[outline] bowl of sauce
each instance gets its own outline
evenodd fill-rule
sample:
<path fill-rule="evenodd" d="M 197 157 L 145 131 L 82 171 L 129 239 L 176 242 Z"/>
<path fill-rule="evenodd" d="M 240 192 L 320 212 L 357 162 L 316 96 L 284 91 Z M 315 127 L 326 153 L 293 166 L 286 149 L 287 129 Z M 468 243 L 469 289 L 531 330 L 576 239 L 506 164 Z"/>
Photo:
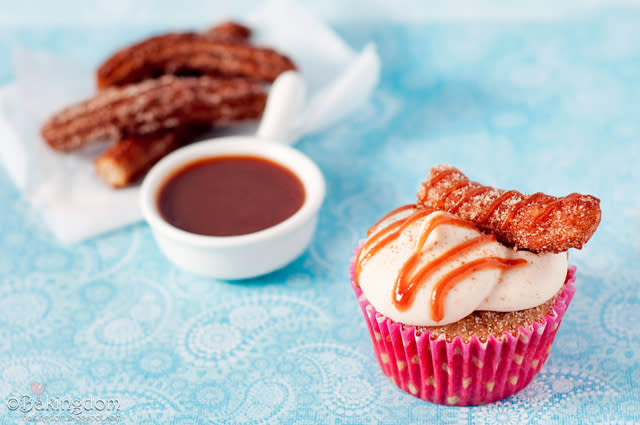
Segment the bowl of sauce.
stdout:
<path fill-rule="evenodd" d="M 141 193 L 141 209 L 159 246 L 166 256 L 178 266 L 197 274 L 223 279 L 245 279 L 271 272 L 288 264 L 304 252 L 311 240 L 316 226 L 317 215 L 325 195 L 325 183 L 320 169 L 307 157 L 292 147 L 251 137 L 238 136 L 203 141 L 178 150 L 164 158 L 153 167 L 144 180 Z"/>
<path fill-rule="evenodd" d="M 157 206 L 162 217 L 170 224 L 185 231 L 206 236 L 235 236 L 253 233 L 272 227 L 290 217 L 302 207 L 305 199 L 305 190 L 303 184 L 294 172 L 276 162 L 262 157 L 245 155 L 207 157 L 187 164 L 169 176 L 157 192 Z"/>

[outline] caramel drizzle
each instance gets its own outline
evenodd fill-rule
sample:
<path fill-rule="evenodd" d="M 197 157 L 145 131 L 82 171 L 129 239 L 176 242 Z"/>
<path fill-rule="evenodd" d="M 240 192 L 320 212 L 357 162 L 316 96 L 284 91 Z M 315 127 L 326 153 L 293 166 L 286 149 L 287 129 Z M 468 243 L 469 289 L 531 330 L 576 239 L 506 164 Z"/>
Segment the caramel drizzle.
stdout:
<path fill-rule="evenodd" d="M 451 168 L 439 172 L 439 173 L 431 178 L 428 183 L 424 185 L 425 191 L 424 197 L 426 200 L 428 192 L 433 188 L 435 184 L 447 177 L 447 176 L 456 172 L 457 170 L 453 168 Z"/>
<path fill-rule="evenodd" d="M 515 195 L 521 195 L 519 191 L 514 190 L 506 191 L 492 202 L 487 209 L 484 214 L 483 214 L 477 218 L 478 223 L 484 223 L 494 212 L 508 197 Z"/>
<path fill-rule="evenodd" d="M 430 234 L 440 225 L 453 225 L 470 228 L 474 228 L 473 222 L 450 216 L 437 216 L 421 231 L 415 250 L 399 270 L 393 289 L 393 303 L 398 310 L 403 311 L 409 308 L 420 286 L 446 264 L 473 249 L 496 240 L 496 235 L 484 235 L 470 239 L 448 250 L 432 261 L 415 271 L 421 257 L 423 248 Z M 414 208 L 414 205 L 405 205 L 390 212 L 377 222 L 368 232 L 369 240 L 364 244 L 356 261 L 355 282 L 359 287 L 359 277 L 363 264 L 383 248 L 398 238 L 405 228 L 438 209 L 443 209 L 448 198 L 457 190 L 475 183 L 465 179 L 454 184 L 444 192 L 436 204 L 436 209 L 428 208 L 420 208 L 406 218 L 395 221 L 373 235 L 373 231 L 385 220 L 402 211 Z M 483 257 L 468 262 L 448 272 L 435 283 L 431 295 L 431 316 L 434 321 L 441 321 L 444 316 L 444 302 L 447 295 L 458 283 L 477 271 L 494 268 L 504 270 L 508 268 L 528 264 L 525 259 L 504 259 L 497 257 Z M 522 196 L 521 200 L 514 204 L 499 227 L 500 231 L 506 228 L 523 208 L 535 202 L 546 195 L 540 192 L 526 196 L 514 190 L 504 192 L 491 202 L 483 212 L 476 218 L 475 223 L 481 224 L 487 221 L 509 197 Z M 532 224 L 541 223 L 561 207 L 564 202 L 580 196 L 576 192 L 548 203 L 533 219 Z M 448 210 L 454 215 L 459 208 L 472 198 L 492 190 L 492 187 L 481 185 L 464 193 L 456 203 Z M 448 169 L 440 172 L 423 185 L 426 199 L 429 192 L 436 184 L 458 170 Z"/>
<path fill-rule="evenodd" d="M 423 186 L 425 190 L 424 199 L 427 199 L 427 195 L 432 188 L 439 182 L 448 176 L 459 170 L 451 168 L 452 169 L 446 169 L 441 171 L 426 182 Z M 454 213 L 470 198 L 491 189 L 490 187 L 484 186 L 479 187 L 471 190 L 463 195 L 449 211 L 449 212 Z M 463 180 L 455 184 L 442 195 L 436 205 L 436 209 L 443 209 L 446 201 L 449 196 L 458 189 L 474 183 L 464 178 Z"/>
<path fill-rule="evenodd" d="M 430 208 L 421 208 L 405 219 L 395 221 L 370 237 L 362 247 L 356 260 L 355 277 L 355 283 L 359 287 L 359 277 L 363 264 L 383 248 L 399 237 L 402 231 L 419 219 L 432 213 L 434 210 Z M 405 207 L 400 207 L 401 211 Z"/>
<path fill-rule="evenodd" d="M 481 270 L 492 268 L 497 268 L 503 270 L 511 267 L 520 266 L 526 264 L 528 260 L 520 259 L 504 259 L 497 257 L 486 257 L 477 259 L 465 264 L 449 272 L 438 281 L 433 289 L 431 299 L 431 316 L 434 321 L 439 321 L 443 319 L 444 315 L 444 300 L 450 290 L 458 283 L 474 273 Z"/>
<path fill-rule="evenodd" d="M 449 211 L 454 215 L 462 205 L 470 199 L 478 195 L 487 192 L 493 188 L 486 186 L 480 186 L 480 187 L 473 189 L 468 192 L 463 196 L 461 198 Z"/>
<path fill-rule="evenodd" d="M 390 217 L 399 213 L 403 211 L 416 208 L 416 206 L 412 204 L 408 204 L 397 208 L 393 210 L 386 214 L 380 219 L 371 226 L 367 232 L 367 236 L 370 236 L 373 232 L 373 230 L 377 228 L 379 225 Z"/>
<path fill-rule="evenodd" d="M 393 292 L 394 296 L 393 300 L 394 304 L 399 311 L 405 311 L 410 307 L 418 287 L 422 281 L 423 282 L 427 280 L 438 270 L 448 262 L 463 254 L 477 247 L 496 240 L 495 235 L 485 235 L 470 239 L 459 245 L 455 246 L 424 266 L 415 273 L 413 277 L 409 277 L 413 272 L 417 263 L 421 256 L 420 252 L 416 250 L 401 268 L 394 285 Z M 442 224 L 458 224 L 456 223 L 448 222 Z M 435 314 L 432 308 L 432 319 Z"/>
<path fill-rule="evenodd" d="M 415 250 L 400 269 L 393 288 L 393 302 L 398 310 L 403 311 L 409 308 L 420 285 L 447 263 L 473 249 L 496 240 L 495 235 L 484 235 L 470 239 L 450 249 L 414 273 L 416 267 L 422 255 L 422 250 L 429 236 L 439 225 L 453 225 L 468 228 L 475 228 L 472 222 L 447 215 L 439 215 L 431 220 L 429 224 L 421 231 Z M 528 263 L 524 259 L 506 260 L 495 257 L 485 257 L 467 263 L 449 272 L 434 285 L 431 296 L 431 316 L 434 321 L 440 321 L 444 316 L 443 309 L 444 299 L 450 290 L 459 282 L 476 271 L 488 268 L 505 268 Z M 355 276 L 355 283 L 359 287 L 359 278 L 363 264 L 383 248 L 398 238 L 404 229 L 418 220 L 434 212 L 432 208 L 421 208 L 406 218 L 395 221 L 373 235 L 362 247 L 356 261 Z M 414 207 L 405 205 L 389 213 L 375 224 L 370 231 L 376 228 L 380 223 L 394 214 Z"/>
<path fill-rule="evenodd" d="M 461 188 L 468 185 L 469 183 L 470 182 L 464 180 L 455 184 L 449 189 L 444 193 L 436 205 L 436 209 L 443 209 L 445 205 L 445 203 L 447 199 L 452 193 Z"/>
<path fill-rule="evenodd" d="M 542 192 L 538 192 L 534 194 L 527 197 L 515 204 L 515 205 L 511 210 L 501 225 L 500 228 L 501 231 L 505 229 L 510 223 L 519 211 L 525 206 L 534 202 L 539 198 L 545 196 Z"/>
<path fill-rule="evenodd" d="M 562 198 L 560 198 L 548 204 L 532 221 L 533 225 L 537 224 L 541 222 L 562 206 L 564 202 L 580 197 L 581 195 L 577 193 L 572 193 Z"/>

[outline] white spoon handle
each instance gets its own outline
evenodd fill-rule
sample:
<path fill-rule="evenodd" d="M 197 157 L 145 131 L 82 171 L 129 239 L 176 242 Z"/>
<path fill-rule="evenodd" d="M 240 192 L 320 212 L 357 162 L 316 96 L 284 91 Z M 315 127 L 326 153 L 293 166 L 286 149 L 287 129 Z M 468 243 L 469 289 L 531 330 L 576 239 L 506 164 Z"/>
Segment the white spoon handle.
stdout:
<path fill-rule="evenodd" d="M 306 93 L 306 87 L 304 81 L 298 73 L 293 71 L 287 71 L 279 76 L 271 86 L 265 109 L 256 136 L 261 139 L 274 142 L 292 145 L 296 140 L 296 136 L 293 131 L 295 122 L 304 104 Z"/>

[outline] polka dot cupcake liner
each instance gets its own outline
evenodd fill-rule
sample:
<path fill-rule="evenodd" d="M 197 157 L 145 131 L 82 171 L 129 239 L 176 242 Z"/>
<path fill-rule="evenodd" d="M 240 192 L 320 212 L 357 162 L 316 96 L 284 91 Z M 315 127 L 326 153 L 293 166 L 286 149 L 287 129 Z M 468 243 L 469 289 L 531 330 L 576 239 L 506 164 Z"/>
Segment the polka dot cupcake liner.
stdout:
<path fill-rule="evenodd" d="M 494 402 L 510 396 L 527 386 L 537 374 L 549 355 L 557 330 L 575 292 L 575 266 L 570 266 L 564 286 L 556 300 L 551 314 L 545 316 L 542 321 L 533 323 L 529 328 L 520 328 L 516 337 L 506 332 L 499 338 L 491 336 L 484 343 L 476 337 L 465 343 L 459 336 L 448 343 L 445 338 L 432 339 L 428 331 L 416 335 L 416 328 L 398 323 L 376 311 L 353 281 L 353 266 L 351 276 L 351 283 L 367 323 L 376 357 L 385 375 L 404 391 L 423 400 L 444 405 L 468 406 Z"/>

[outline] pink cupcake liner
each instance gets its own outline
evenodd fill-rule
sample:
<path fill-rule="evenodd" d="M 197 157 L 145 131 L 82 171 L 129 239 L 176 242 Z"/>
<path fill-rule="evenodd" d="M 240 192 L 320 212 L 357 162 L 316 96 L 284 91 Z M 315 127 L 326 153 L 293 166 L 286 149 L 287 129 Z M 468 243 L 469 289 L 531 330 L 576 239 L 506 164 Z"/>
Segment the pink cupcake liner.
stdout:
<path fill-rule="evenodd" d="M 376 311 L 353 281 L 353 260 L 351 274 L 351 283 L 367 323 L 376 357 L 385 375 L 404 391 L 423 400 L 439 404 L 465 406 L 494 402 L 512 395 L 527 386 L 540 370 L 549 355 L 557 330 L 575 292 L 575 281 L 576 267 L 570 265 L 565 283 L 556 300 L 551 314 L 545 316 L 541 322 L 536 322 L 529 328 L 520 328 L 516 337 L 506 332 L 499 339 L 491 335 L 485 343 L 473 336 L 466 344 L 459 336 L 449 343 L 443 338 L 432 339 L 428 330 L 418 335 L 415 327 L 398 323 Z"/>

